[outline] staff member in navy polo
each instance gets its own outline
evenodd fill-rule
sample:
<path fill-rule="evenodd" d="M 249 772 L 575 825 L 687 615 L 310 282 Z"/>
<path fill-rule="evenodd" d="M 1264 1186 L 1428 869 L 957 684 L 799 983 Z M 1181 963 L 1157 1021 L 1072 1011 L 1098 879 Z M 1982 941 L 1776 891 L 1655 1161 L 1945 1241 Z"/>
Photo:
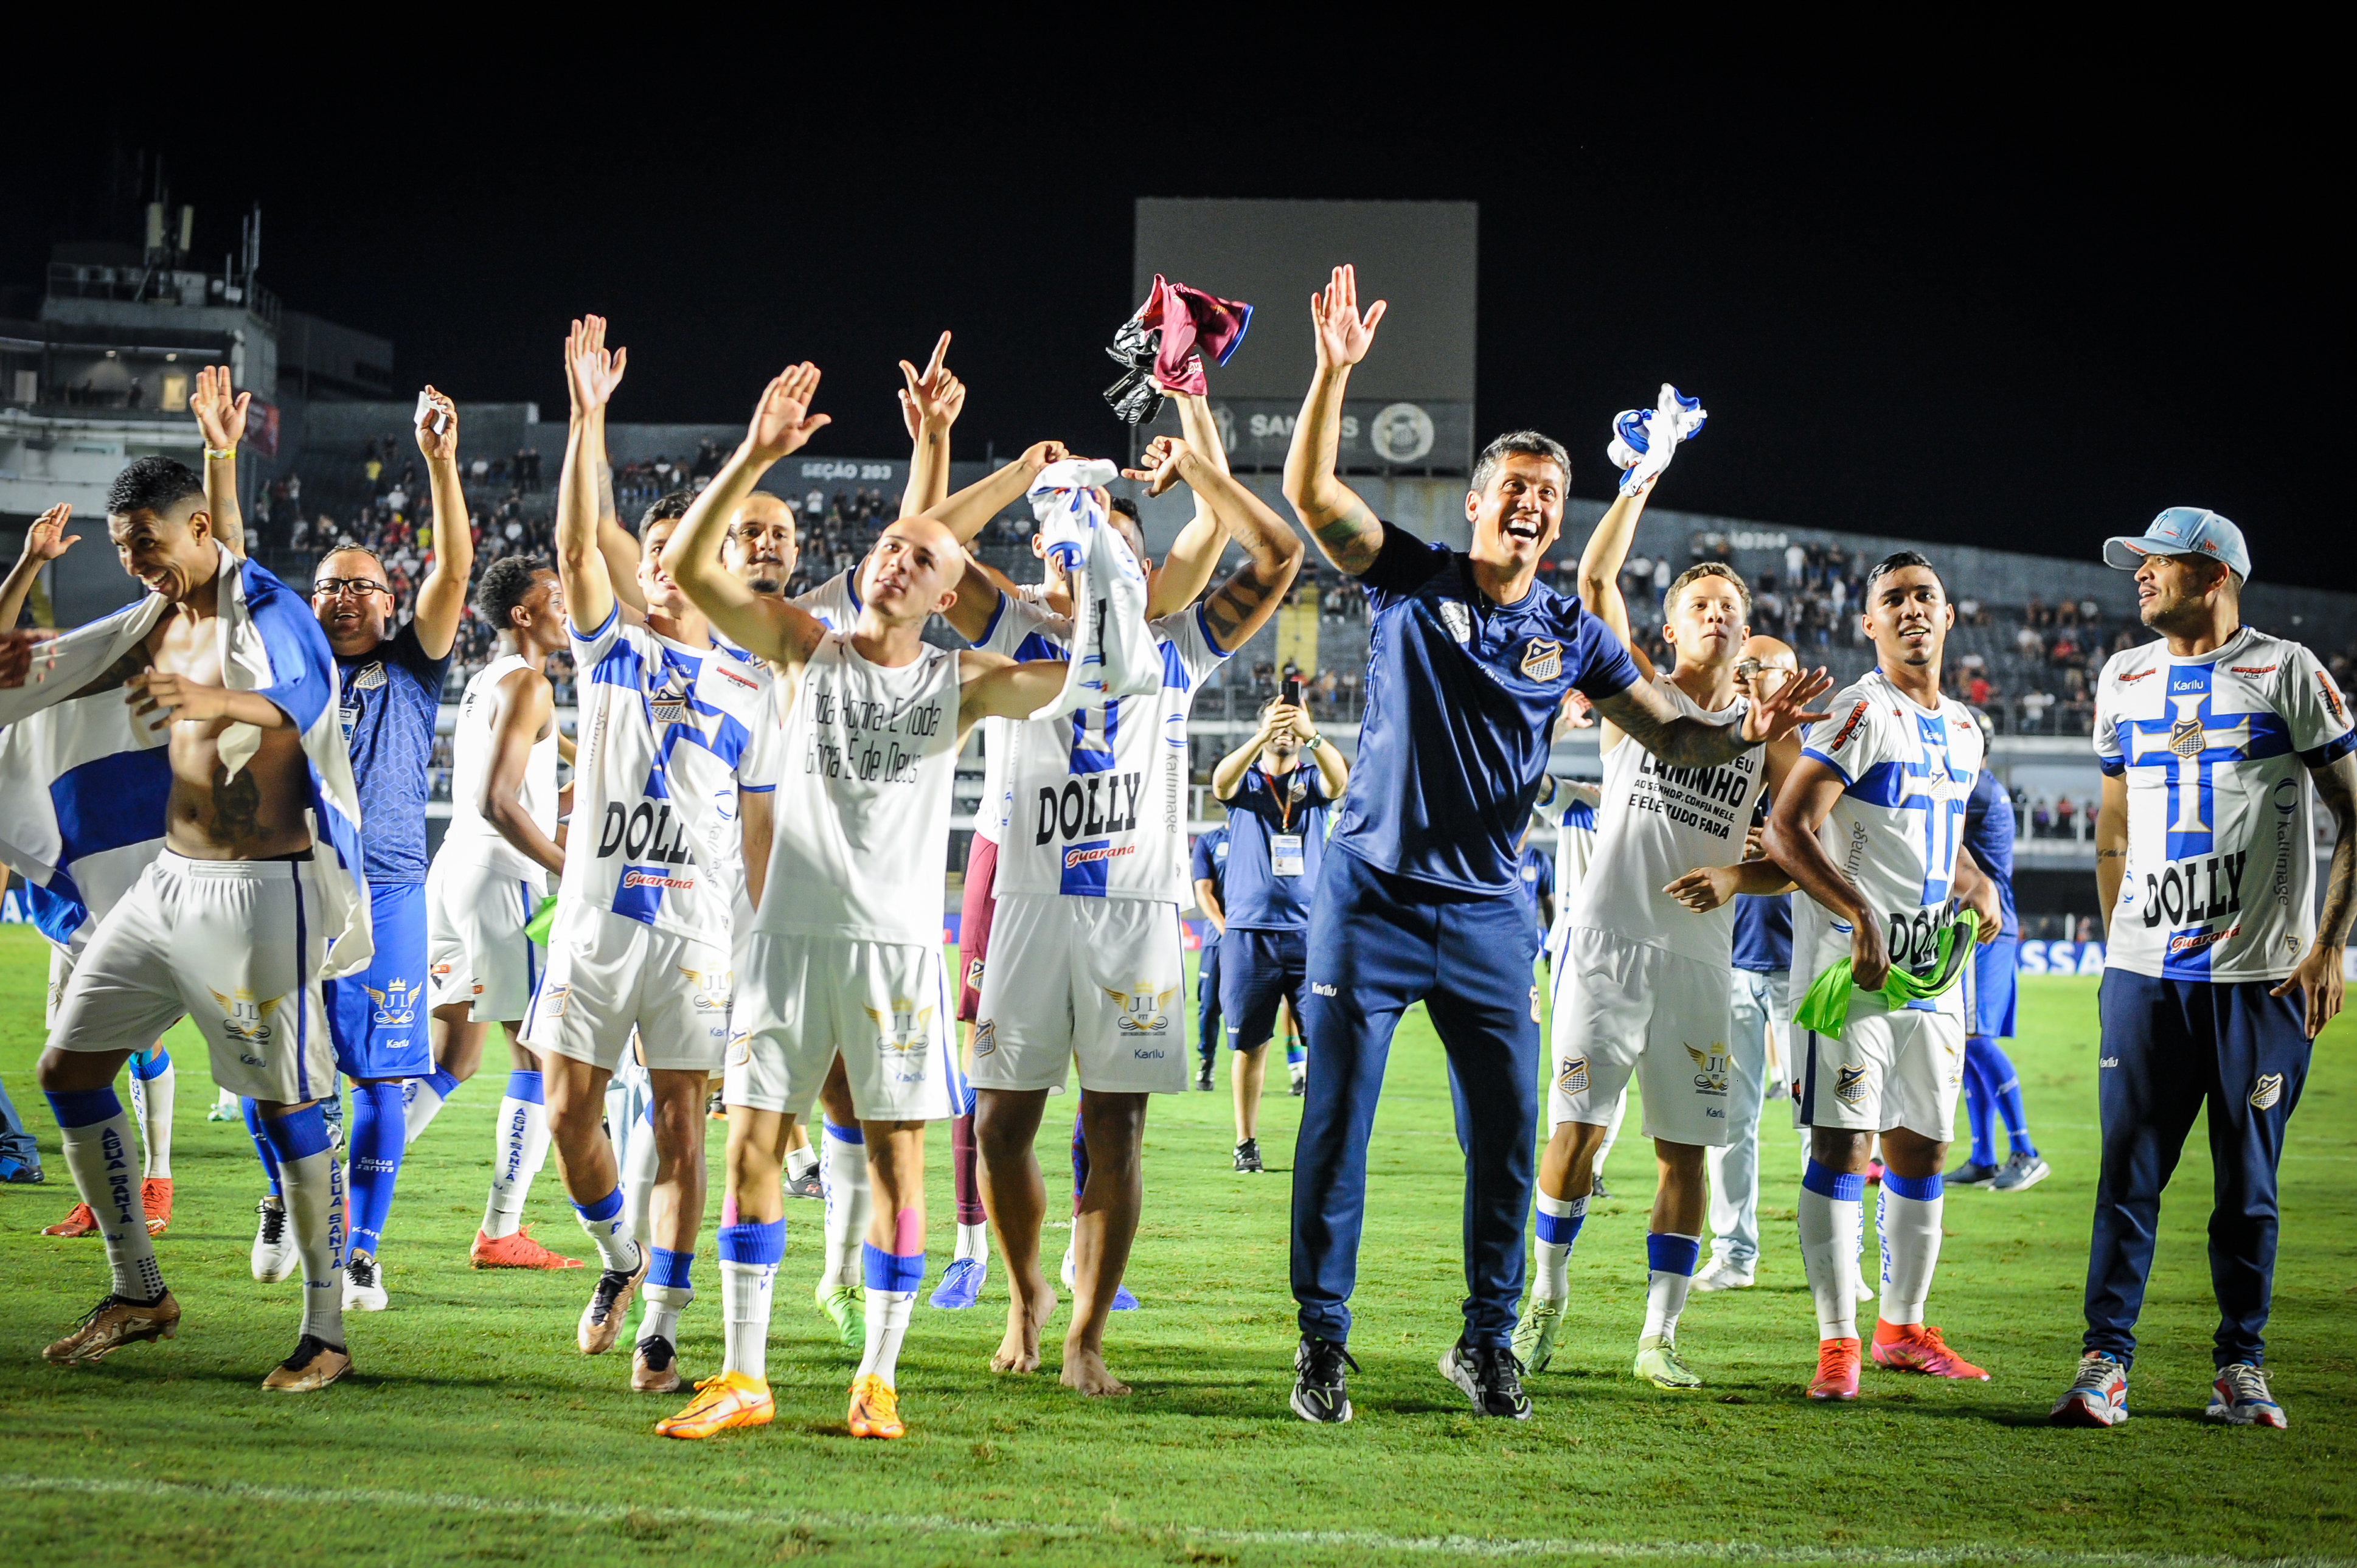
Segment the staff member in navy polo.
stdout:
<path fill-rule="evenodd" d="M 1215 1087 L 1214 1068 L 1221 1027 L 1220 993 L 1220 953 L 1224 932 L 1224 877 L 1229 851 L 1229 829 L 1223 824 L 1197 835 L 1191 851 L 1190 872 L 1198 908 L 1206 919 L 1199 954 L 1197 1047 L 1199 1060 L 1195 1090 L 1209 1092 Z"/>
<path fill-rule="evenodd" d="M 1571 464 L 1560 443 L 1528 430 L 1497 437 L 1479 457 L 1465 502 L 1471 549 L 1429 544 L 1379 519 L 1335 474 L 1349 369 L 1365 356 L 1384 304 L 1360 315 L 1352 270 L 1342 266 L 1313 305 L 1318 367 L 1287 455 L 1284 492 L 1326 557 L 1367 593 L 1371 657 L 1353 786 L 1340 812 L 1311 912 L 1303 1021 L 1313 1062 L 1296 1155 L 1292 1210 L 1292 1281 L 1301 1333 L 1291 1406 L 1305 1421 L 1348 1422 L 1345 1346 L 1364 1205 L 1367 1145 L 1393 1031 L 1405 1008 L 1421 999 L 1448 1055 L 1466 1166 L 1464 1332 L 1439 1364 L 1478 1412 L 1523 1419 L 1531 1410 L 1509 1342 L 1523 1283 L 1537 1119 L 1539 1003 L 1531 966 L 1538 945 L 1520 889 L 1515 847 L 1544 779 L 1557 707 L 1575 686 L 1625 734 L 1674 766 L 1713 766 L 1819 716 L 1802 710 L 1830 684 L 1822 673 L 1790 682 L 1736 724 L 1717 725 L 1681 716 L 1643 682 L 1620 642 L 1574 598 L 1535 582 L 1540 561 L 1559 534 Z"/>
<path fill-rule="evenodd" d="M 1214 768 L 1212 791 L 1227 809 L 1229 841 L 1221 1004 L 1233 1059 L 1231 1078 L 1237 1138 L 1232 1166 L 1237 1174 L 1258 1174 L 1264 1169 L 1255 1134 L 1269 1044 L 1281 1002 L 1300 1017 L 1311 895 L 1321 869 L 1329 808 L 1346 789 L 1350 768 L 1337 747 L 1326 742 L 1302 706 L 1279 697 L 1263 706 L 1258 730 Z"/>

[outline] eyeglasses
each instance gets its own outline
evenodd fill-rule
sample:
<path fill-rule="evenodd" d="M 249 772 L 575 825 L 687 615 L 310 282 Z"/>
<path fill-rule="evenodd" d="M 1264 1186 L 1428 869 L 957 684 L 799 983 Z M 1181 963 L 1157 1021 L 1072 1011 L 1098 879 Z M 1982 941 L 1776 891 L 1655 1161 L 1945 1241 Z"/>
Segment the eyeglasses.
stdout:
<path fill-rule="evenodd" d="M 363 600 L 373 595 L 391 596 L 391 588 L 371 579 L 353 578 L 327 578 L 315 581 L 313 591 L 314 596 L 337 596 L 348 593 Z"/>

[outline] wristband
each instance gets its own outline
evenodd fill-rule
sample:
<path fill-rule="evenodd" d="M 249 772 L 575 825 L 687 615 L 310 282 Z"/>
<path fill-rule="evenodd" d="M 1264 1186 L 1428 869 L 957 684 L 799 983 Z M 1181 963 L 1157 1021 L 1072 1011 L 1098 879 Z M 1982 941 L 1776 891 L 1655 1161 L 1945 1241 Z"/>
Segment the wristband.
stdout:
<path fill-rule="evenodd" d="M 236 455 L 236 447 L 232 446 L 218 449 L 208 446 L 204 450 L 204 456 L 207 461 L 223 461 L 233 460 Z"/>
<path fill-rule="evenodd" d="M 1321 747 L 1323 744 L 1323 738 L 1322 735 L 1314 734 L 1304 742 L 1305 749 L 1314 752 Z"/>

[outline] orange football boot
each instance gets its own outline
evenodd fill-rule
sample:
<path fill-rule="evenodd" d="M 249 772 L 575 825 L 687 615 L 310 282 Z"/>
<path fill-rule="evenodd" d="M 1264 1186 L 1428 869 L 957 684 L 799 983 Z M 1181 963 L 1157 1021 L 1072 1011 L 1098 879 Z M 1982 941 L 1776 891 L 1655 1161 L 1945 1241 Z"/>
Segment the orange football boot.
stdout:
<path fill-rule="evenodd" d="M 141 1198 L 146 1230 L 151 1237 L 164 1234 L 171 1219 L 173 1189 L 172 1178 L 168 1177 L 145 1178 L 142 1183 Z"/>
<path fill-rule="evenodd" d="M 1821 1339 L 1817 1375 L 1807 1389 L 1807 1397 L 1818 1400 L 1835 1399 L 1850 1401 L 1857 1396 L 1859 1386 L 1860 1342 L 1855 1337 Z"/>
<path fill-rule="evenodd" d="M 73 1238 L 94 1235 L 98 1229 L 92 1211 L 86 1203 L 77 1202 L 67 1217 L 57 1224 L 43 1229 L 42 1235 Z"/>
<path fill-rule="evenodd" d="M 551 1270 L 578 1269 L 584 1265 L 580 1261 L 554 1253 L 528 1236 L 529 1227 L 520 1227 L 518 1230 L 500 1239 L 492 1239 L 479 1230 L 469 1249 L 469 1265 L 477 1270 L 504 1268 Z"/>
<path fill-rule="evenodd" d="M 1878 1366 L 1950 1379 L 1988 1380 L 1987 1372 L 1965 1361 L 1944 1344 L 1940 1327 L 1925 1325 L 1895 1325 L 1878 1319 L 1871 1356 Z"/>
<path fill-rule="evenodd" d="M 850 1434 L 856 1438 L 897 1439 L 904 1435 L 905 1428 L 898 1413 L 896 1391 L 877 1375 L 869 1374 L 857 1379 L 852 1388 L 847 1420 Z"/>
<path fill-rule="evenodd" d="M 774 1402 L 766 1382 L 729 1370 L 695 1383 L 695 1396 L 681 1412 L 656 1422 L 654 1431 L 662 1436 L 698 1440 L 729 1428 L 768 1424 L 774 1419 Z"/>

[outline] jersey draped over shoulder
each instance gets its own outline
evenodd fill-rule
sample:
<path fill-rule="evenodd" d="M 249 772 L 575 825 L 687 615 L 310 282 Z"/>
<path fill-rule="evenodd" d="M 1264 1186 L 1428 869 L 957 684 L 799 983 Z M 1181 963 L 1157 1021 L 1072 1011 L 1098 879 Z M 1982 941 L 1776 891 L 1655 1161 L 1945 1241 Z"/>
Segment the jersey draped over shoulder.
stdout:
<path fill-rule="evenodd" d="M 1370 642 L 1365 712 L 1351 782 L 1341 807 L 1332 843 L 1380 869 L 1437 886 L 1477 895 L 1508 897 L 1520 886 L 1516 849 L 1546 767 L 1555 714 L 1567 690 L 1607 698 L 1637 682 L 1637 668 L 1620 641 L 1575 597 L 1537 584 L 1513 606 L 1497 606 L 1479 590 L 1465 553 L 1423 542 L 1385 521 L 1382 548 L 1359 580 L 1369 600 Z"/>
<path fill-rule="evenodd" d="M 2308 769 L 2328 766 L 2357 746 L 2346 699 L 2308 648 L 2244 628 L 2212 654 L 2179 660 L 2158 640 L 2112 656 L 2097 685 L 2093 744 L 2102 770 L 2126 782 L 2128 819 L 2127 865 L 2110 926 L 2105 965 L 2156 978 L 2226 982 L 2275 981 L 2289 975 L 2314 939 L 2316 803 Z"/>

